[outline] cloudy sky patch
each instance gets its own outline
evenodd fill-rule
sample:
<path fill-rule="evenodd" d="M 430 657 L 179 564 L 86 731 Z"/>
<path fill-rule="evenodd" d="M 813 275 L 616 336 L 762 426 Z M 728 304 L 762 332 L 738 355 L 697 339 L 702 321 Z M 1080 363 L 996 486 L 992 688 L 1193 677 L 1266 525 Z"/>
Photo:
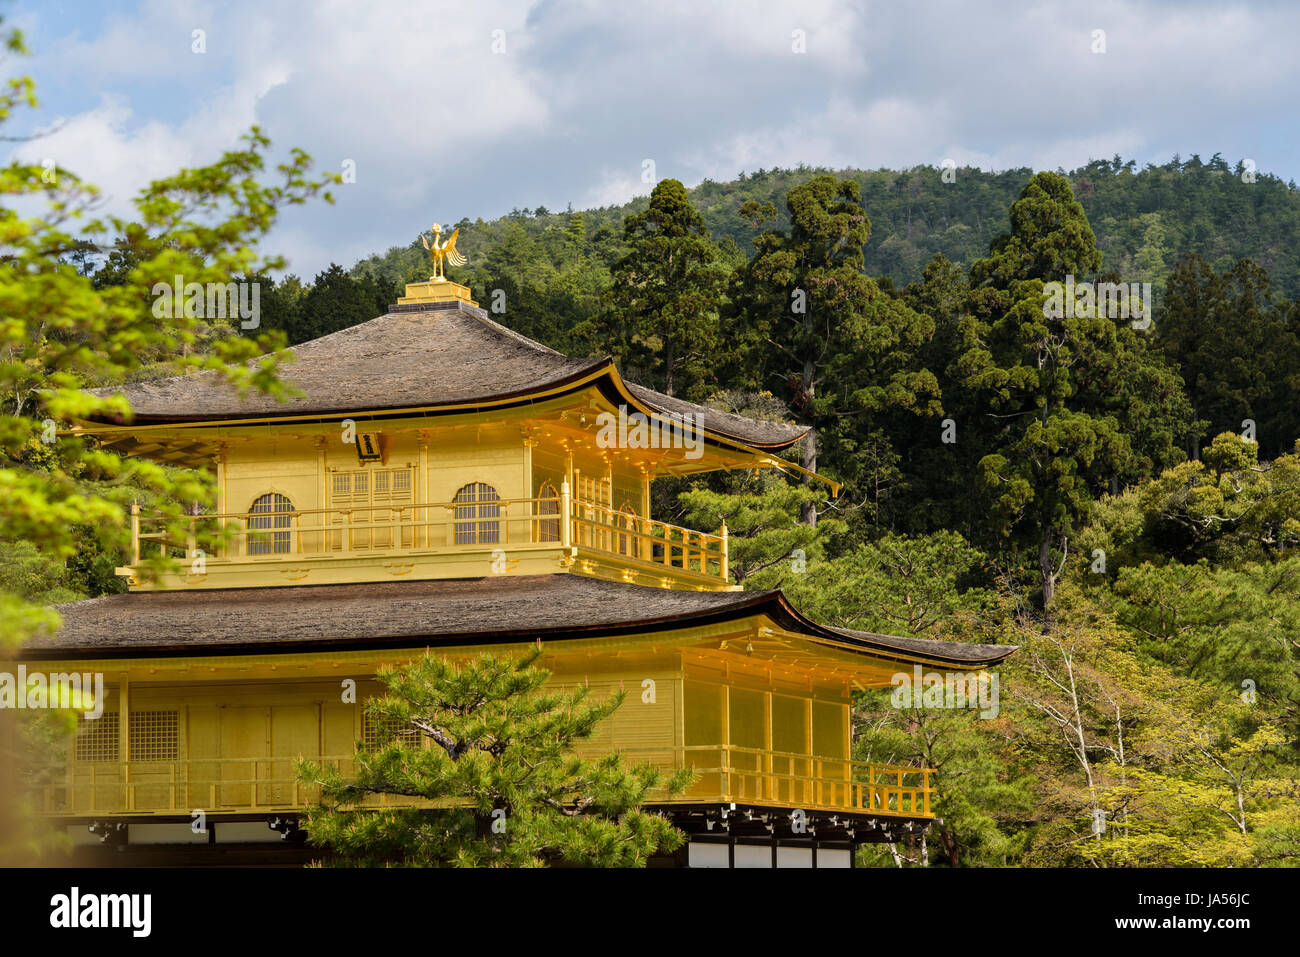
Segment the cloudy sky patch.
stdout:
<path fill-rule="evenodd" d="M 1108 3 L 896 3 L 727 0 L 646 4 L 577 2 L 345 2 L 142 0 L 124 3 L 15 3 L 5 12 L 26 33 L 33 57 L 7 66 L 36 77 L 42 110 L 20 118 L 24 132 L 58 123 L 58 133 L 12 149 L 27 158 L 52 158 L 105 189 L 116 212 L 149 179 L 213 160 L 255 122 L 283 149 L 302 147 L 329 171 L 354 161 L 358 182 L 337 188 L 338 204 L 291 210 L 270 242 L 302 276 L 407 242 L 430 222 L 502 215 L 512 208 L 612 205 L 648 192 L 642 164 L 691 184 L 772 166 L 906 167 L 952 160 L 988 169 L 1072 167 L 1117 153 L 1144 162 L 1164 162 L 1174 153 L 1254 159 L 1260 169 L 1292 179 L 1300 172 L 1294 118 L 1300 9 L 1290 4 Z M 193 30 L 204 30 L 206 53 L 193 53 Z M 1105 53 L 1095 53 L 1096 30 L 1105 30 Z"/>

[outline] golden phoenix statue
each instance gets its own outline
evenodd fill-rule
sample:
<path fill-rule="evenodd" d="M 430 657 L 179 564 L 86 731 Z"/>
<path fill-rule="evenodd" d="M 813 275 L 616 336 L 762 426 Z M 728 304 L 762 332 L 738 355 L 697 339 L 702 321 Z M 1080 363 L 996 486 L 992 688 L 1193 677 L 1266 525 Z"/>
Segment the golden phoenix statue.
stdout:
<path fill-rule="evenodd" d="M 468 259 L 456 250 L 456 244 L 459 228 L 455 229 L 445 242 L 440 243 L 441 227 L 436 221 L 432 226 L 430 237 L 426 238 L 425 234 L 420 234 L 422 244 L 430 253 L 435 273 L 430 277 L 430 281 L 435 282 L 447 281 L 445 275 L 444 260 L 454 266 L 462 266 L 468 264 Z"/>

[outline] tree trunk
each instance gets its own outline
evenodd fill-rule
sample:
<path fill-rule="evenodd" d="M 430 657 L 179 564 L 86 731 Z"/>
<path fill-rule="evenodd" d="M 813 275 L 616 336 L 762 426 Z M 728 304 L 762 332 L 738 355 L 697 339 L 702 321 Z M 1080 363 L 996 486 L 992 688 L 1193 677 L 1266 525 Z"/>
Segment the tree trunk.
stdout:
<path fill-rule="evenodd" d="M 1049 528 L 1044 531 L 1040 544 L 1039 559 L 1044 611 L 1048 609 L 1054 597 L 1056 578 L 1052 565 L 1051 546 L 1051 529 Z"/>
<path fill-rule="evenodd" d="M 810 472 L 815 472 L 817 465 L 817 432 L 815 427 L 805 436 L 802 452 L 802 467 Z M 811 361 L 805 360 L 802 381 L 809 408 L 809 418 L 812 419 L 812 404 L 815 392 L 814 365 Z M 815 503 L 807 501 L 801 504 L 800 519 L 802 524 L 815 527 L 817 523 L 817 515 Z M 805 485 L 811 484 L 812 479 L 805 475 L 804 480 Z"/>
<path fill-rule="evenodd" d="M 815 472 L 817 463 L 817 434 L 815 428 L 807 434 L 804 440 L 801 465 L 810 472 Z M 815 527 L 817 523 L 817 514 L 815 503 L 811 501 L 804 501 L 800 507 L 800 520 L 802 524 Z M 804 476 L 804 485 L 810 485 L 813 480 L 808 476 Z"/>

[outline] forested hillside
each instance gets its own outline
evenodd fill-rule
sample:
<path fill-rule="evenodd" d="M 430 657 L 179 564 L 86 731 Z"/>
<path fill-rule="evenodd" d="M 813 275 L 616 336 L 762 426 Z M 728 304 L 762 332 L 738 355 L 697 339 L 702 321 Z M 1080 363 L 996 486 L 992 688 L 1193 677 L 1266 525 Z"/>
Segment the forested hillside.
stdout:
<path fill-rule="evenodd" d="M 1196 156 L 1138 170 L 1135 161 L 1099 160 L 1067 174 L 1097 238 L 1103 269 L 1132 282 L 1153 282 L 1158 303 L 1163 301 L 1164 281 L 1180 256 L 1195 252 L 1221 273 L 1245 257 L 1268 272 L 1273 291 L 1293 298 L 1300 293 L 1300 263 L 1292 252 L 1300 246 L 1300 190 L 1272 175 L 1229 164 L 1216 154 L 1206 163 Z M 609 268 L 623 253 L 623 219 L 648 207 L 648 196 L 622 206 L 580 211 L 518 210 L 497 220 L 460 221 L 459 248 L 469 255 L 470 265 L 456 275 L 482 295 L 486 290 L 504 289 L 513 308 L 515 326 L 559 347 L 592 345 L 571 333 L 592 316 L 595 301 L 610 284 Z M 1032 173 L 1027 168 L 990 174 L 976 169 L 920 167 L 907 171 L 840 171 L 834 175 L 857 182 L 872 229 L 864 247 L 864 270 L 899 287 L 918 279 L 927 262 L 937 253 L 963 268 L 981 256 L 1005 225 L 1006 211 Z M 331 267 L 309 282 L 295 276 L 277 285 L 265 302 L 270 323 L 287 328 L 296 342 L 373 317 L 405 282 L 426 277 L 425 254 L 415 237 L 350 268 Z M 789 225 L 783 199 L 790 188 L 828 170 L 802 169 L 759 171 L 726 183 L 707 181 L 689 191 L 689 199 L 730 262 L 749 257 L 760 229 L 740 211 L 747 203 L 774 204 L 780 226 Z M 302 296 L 314 291 L 307 309 L 296 309 Z"/>
<path fill-rule="evenodd" d="M 1277 289 L 1293 297 L 1300 293 L 1300 265 L 1293 254 L 1300 240 L 1300 190 L 1270 174 L 1256 172 L 1253 183 L 1241 162 L 1231 166 L 1217 154 L 1206 163 L 1197 156 L 1139 169 L 1134 160 L 1099 160 L 1066 174 L 1095 231 L 1104 269 L 1121 273 L 1127 280 L 1160 282 L 1180 254 L 1196 252 L 1221 271 L 1242 258 L 1250 258 L 1268 271 Z M 942 169 L 921 166 L 908 171 L 803 169 L 759 171 L 726 183 L 706 181 L 688 192 L 716 241 L 732 240 L 746 256 L 756 232 L 739 211 L 746 201 L 775 203 L 786 226 L 781 201 L 790 188 L 822 173 L 857 181 L 873 229 L 863 251 L 866 271 L 903 285 L 918 278 L 926 262 L 938 253 L 963 267 L 986 252 L 990 240 L 1005 228 L 1005 212 L 1033 172 L 1026 168 L 994 173 L 968 168 L 954 169 L 945 183 Z M 563 269 L 577 241 L 573 213 L 538 208 L 491 221 L 464 222 L 463 248 L 470 253 L 471 270 L 492 260 Z M 587 248 L 596 258 L 619 242 L 624 217 L 646 209 L 648 197 L 620 206 L 579 212 Z M 408 280 L 411 267 L 420 261 L 418 241 L 359 262 L 357 270 L 389 280 Z"/>
<path fill-rule="evenodd" d="M 1293 185 L 1213 158 L 1138 169 L 1129 161 L 1096 162 L 1067 175 L 959 170 L 949 183 L 938 168 L 893 172 L 770 171 L 686 190 L 670 179 L 627 207 L 576 212 L 520 211 L 499 220 L 458 224 L 470 265 L 454 273 L 502 323 L 571 354 L 612 353 L 631 379 L 727 409 L 812 423 L 816 438 L 789 454 L 846 486 L 835 500 L 820 486 L 763 475 L 657 483 L 656 512 L 703 529 L 724 518 L 732 531 L 733 577 L 748 588 L 779 587 L 810 615 L 833 624 L 899 634 L 1018 643 L 1023 649 L 1004 666 L 999 715 L 894 706 L 887 693 L 863 694 L 857 710 L 858 757 L 936 766 L 942 825 L 925 839 L 863 855 L 865 864 L 1295 865 L 1300 858 L 1300 456 L 1300 196 Z M 424 252 L 415 242 L 326 275 L 304 294 L 291 284 L 282 324 L 298 340 L 380 312 L 403 282 L 427 276 Z M 1149 328 L 1101 314 L 1045 318 L 1045 284 L 1067 278 L 1153 284 L 1155 321 Z M 324 288 L 327 301 L 357 300 L 339 320 L 318 304 Z"/>
<path fill-rule="evenodd" d="M 1020 645 L 1001 671 L 997 713 L 897 705 L 886 691 L 861 693 L 855 710 L 855 752 L 861 759 L 936 767 L 938 824 L 925 836 L 863 852 L 864 863 L 888 865 L 1295 865 L 1300 862 L 1300 585 L 1300 199 L 1294 186 L 1214 159 L 1137 170 L 1130 162 L 1098 162 L 1069 174 L 959 170 L 950 184 L 937 169 L 890 172 L 773 171 L 689 190 L 670 179 L 627 208 L 555 213 L 540 209 L 458 226 L 469 265 L 451 272 L 499 322 L 569 354 L 613 354 L 630 380 L 750 416 L 798 420 L 814 430 L 788 457 L 845 485 L 842 495 L 781 472 L 656 481 L 655 516 L 699 528 L 730 528 L 732 579 L 748 588 L 780 588 L 808 614 L 832 625 L 920 637 Z M 408 282 L 430 274 L 418 239 L 346 270 L 335 265 L 307 284 L 291 277 L 263 291 L 263 325 L 297 343 L 376 317 Z M 106 573 L 123 558 L 86 537 L 75 561 L 60 564 L 15 549 L 1 584 L 30 598 L 120 588 Z M 1068 279 L 1156 286 L 1153 324 L 1082 306 L 1055 317 L 1043 309 L 1049 287 Z M 121 283 L 130 249 L 95 273 L 96 285 Z"/>

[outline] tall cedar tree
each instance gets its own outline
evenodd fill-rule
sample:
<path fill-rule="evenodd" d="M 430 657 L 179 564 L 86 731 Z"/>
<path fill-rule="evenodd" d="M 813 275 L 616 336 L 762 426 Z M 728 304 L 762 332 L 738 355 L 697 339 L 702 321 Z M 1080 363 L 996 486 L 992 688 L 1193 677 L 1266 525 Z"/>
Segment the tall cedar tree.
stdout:
<path fill-rule="evenodd" d="M 298 764 L 301 780 L 321 786 L 321 799 L 305 818 L 309 843 L 333 851 L 333 863 L 354 866 L 543 866 L 550 863 L 612 867 L 643 867 L 651 854 L 675 850 L 684 839 L 665 817 L 640 809 L 650 796 L 681 793 L 689 781 L 690 771 L 667 777 L 649 763 L 626 767 L 617 752 L 587 761 L 573 753 L 624 701 L 622 691 L 601 702 L 589 701 L 587 686 L 567 691 L 543 691 L 549 672 L 532 666 L 541 653 L 540 645 L 519 658 L 485 655 L 461 664 L 430 654 L 404 668 L 387 669 L 378 676 L 389 693 L 366 703 L 368 717 L 393 734 L 390 742 L 373 753 L 359 749 L 353 776 L 303 760 Z M 433 809 L 387 809 L 364 805 L 374 795 L 412 796 L 436 803 Z M 428 748 L 414 746 L 427 738 Z"/>
<path fill-rule="evenodd" d="M 608 332 L 623 339 L 623 348 L 634 355 L 633 362 L 650 366 L 654 384 L 670 395 L 681 394 L 699 397 L 703 379 L 710 375 L 711 356 L 718 346 L 718 312 L 726 273 L 717 249 L 702 218 L 692 205 L 682 183 L 668 178 L 655 185 L 646 211 L 626 218 L 623 237 L 631 250 L 613 266 L 610 297 L 615 313 Z"/>
<path fill-rule="evenodd" d="M 286 331 L 292 346 L 357 325 L 384 314 L 395 295 L 371 275 L 355 278 L 333 262 L 328 268 L 317 275 L 310 289 L 302 296 L 300 309 L 290 315 L 292 325 Z"/>
<path fill-rule="evenodd" d="M 852 472 L 852 444 L 847 437 L 862 414 L 893 406 L 931 412 L 938 411 L 938 384 L 932 373 L 915 365 L 915 349 L 934 332 L 932 321 L 882 292 L 875 281 L 863 272 L 863 248 L 871 232 L 856 181 L 820 176 L 790 190 L 787 200 L 791 231 L 770 230 L 754 239 L 755 255 L 739 279 L 737 295 L 743 333 L 755 355 L 768 354 L 771 368 L 755 367 L 757 386 L 768 387 L 767 377 L 779 382 L 790 409 L 812 422 L 814 429 L 804 441 L 802 465 L 813 472 L 818 466 L 819 445 L 827 445 L 845 471 Z M 816 513 L 812 500 L 802 506 L 802 521 L 815 525 Z M 764 211 L 746 203 L 745 215 L 761 215 Z"/>
<path fill-rule="evenodd" d="M 1129 444 L 1114 416 L 1101 411 L 1108 396 L 1093 393 L 1107 378 L 1094 373 L 1119 351 L 1115 321 L 1102 316 L 1051 318 L 1045 314 L 1044 284 L 1074 276 L 1077 282 L 1093 275 L 1101 264 L 1093 233 L 1067 179 L 1055 173 L 1039 173 L 1032 178 L 1010 210 L 1011 230 L 991 243 L 990 255 L 971 266 L 972 314 L 964 320 L 964 351 L 958 363 L 966 387 L 977 392 L 985 412 L 956 441 L 974 441 L 985 453 L 979 463 L 979 482 L 990 496 L 1006 542 L 1036 547 L 1043 606 L 1050 606 L 1075 526 L 1085 513 L 1093 494 L 1129 455 Z"/>
<path fill-rule="evenodd" d="M 935 439 L 941 433 L 932 422 L 894 412 L 878 420 L 892 438 L 899 456 L 900 488 L 892 492 L 878 520 L 883 528 L 921 534 L 939 530 L 956 530 L 968 539 L 983 539 L 988 517 L 977 496 L 970 495 L 970 476 L 976 474 L 980 452 L 975 442 L 944 443 Z M 970 290 L 966 270 L 938 254 L 923 270 L 921 281 L 909 284 L 902 293 L 905 302 L 916 311 L 932 318 L 935 331 L 919 352 L 920 364 L 934 371 L 943 387 L 943 415 L 958 423 L 970 422 L 979 415 L 977 395 L 956 385 L 962 380 L 957 364 L 963 351 L 962 325 L 970 309 Z"/>
<path fill-rule="evenodd" d="M 1269 277 L 1256 263 L 1243 259 L 1219 275 L 1197 254 L 1182 257 L 1167 281 L 1166 293 L 1156 327 L 1156 341 L 1167 357 L 1181 370 L 1196 411 L 1206 421 L 1189 439 L 1189 454 L 1197 457 L 1205 438 L 1225 430 L 1241 431 L 1244 419 L 1254 419 L 1264 455 L 1269 458 L 1291 451 L 1300 431 L 1294 387 L 1300 383 L 1300 325 L 1296 324 L 1297 311 L 1290 303 L 1273 304 Z"/>

